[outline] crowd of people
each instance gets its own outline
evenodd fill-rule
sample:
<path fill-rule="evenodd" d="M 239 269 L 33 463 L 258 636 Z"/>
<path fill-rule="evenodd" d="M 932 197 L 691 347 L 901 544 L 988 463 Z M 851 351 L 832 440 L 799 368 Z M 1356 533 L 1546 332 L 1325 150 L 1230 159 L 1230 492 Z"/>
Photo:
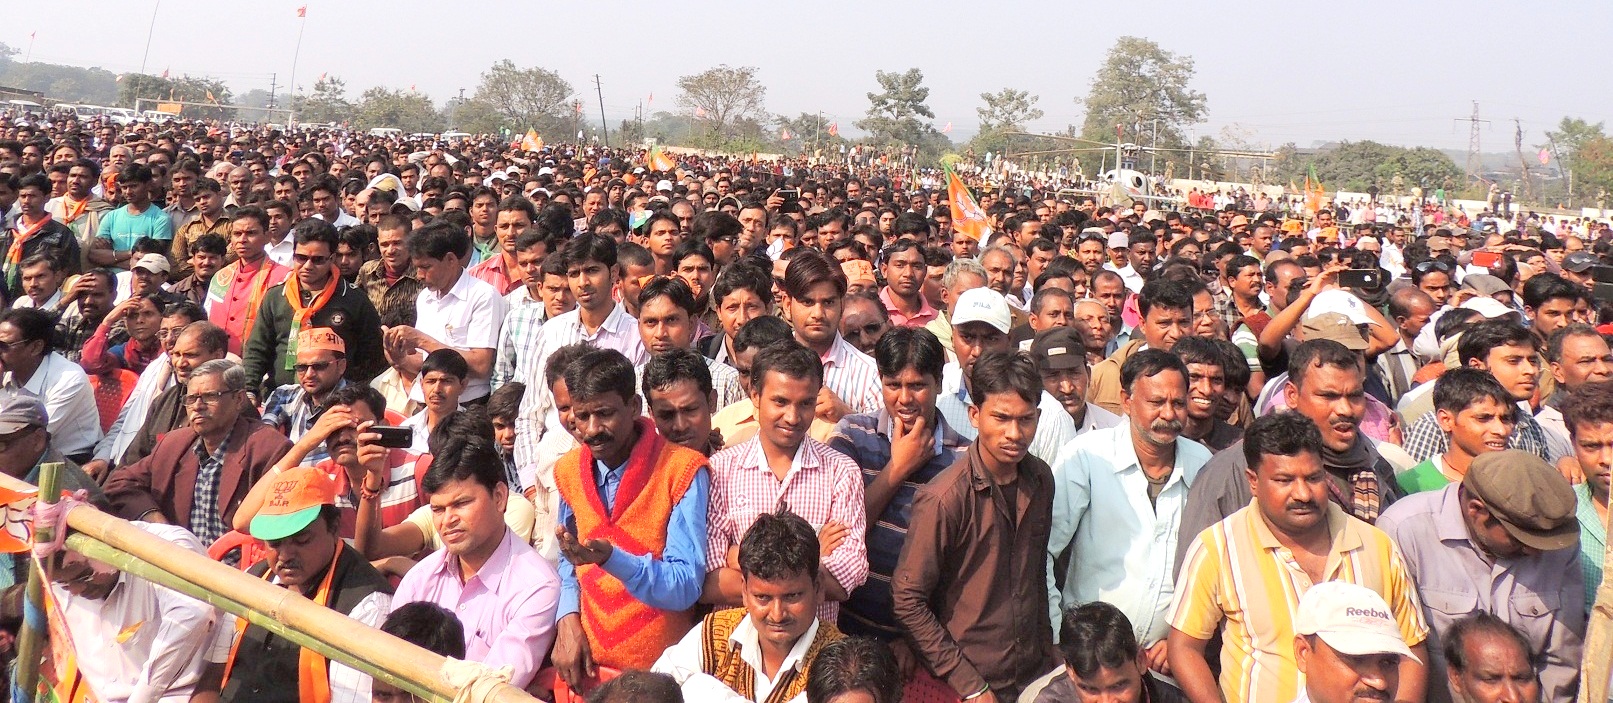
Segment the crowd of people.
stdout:
<path fill-rule="evenodd" d="M 905 174 L 797 160 L 680 156 L 572 145 L 530 151 L 486 137 L 455 142 L 182 122 L 130 126 L 1 119 L 0 472 L 37 483 L 41 464 L 58 462 L 65 490 L 172 543 L 242 569 L 363 624 L 502 676 L 539 696 L 574 690 L 594 701 L 1243 703 L 1346 702 L 1563 703 L 1606 700 L 1613 586 L 1602 582 L 1613 458 L 1612 235 L 1604 223 L 1484 215 L 1462 226 L 1271 206 L 1164 209 L 976 184 L 990 234 L 956 225 L 947 190 L 902 188 Z M 261 627 L 83 556 L 41 545 L 50 591 L 77 651 L 75 676 L 104 701 L 409 701 L 413 695 Z M 27 558 L 0 569 L 0 626 L 16 630 Z"/>

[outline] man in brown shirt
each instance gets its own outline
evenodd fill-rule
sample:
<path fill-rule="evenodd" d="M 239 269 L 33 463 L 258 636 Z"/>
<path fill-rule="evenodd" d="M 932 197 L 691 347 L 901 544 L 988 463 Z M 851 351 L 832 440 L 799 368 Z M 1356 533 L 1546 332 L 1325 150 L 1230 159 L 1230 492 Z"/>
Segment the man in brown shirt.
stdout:
<path fill-rule="evenodd" d="M 949 685 L 962 698 L 987 703 L 1015 701 L 1026 686 L 1060 666 L 1048 617 L 1046 550 L 1051 530 L 1053 487 L 1049 466 L 1027 452 L 1036 430 L 1042 385 L 1036 364 L 1024 353 L 994 352 L 976 362 L 970 381 L 974 403 L 968 411 L 979 437 L 964 456 L 917 491 L 907 537 L 893 579 L 894 611 L 924 666 Z"/>

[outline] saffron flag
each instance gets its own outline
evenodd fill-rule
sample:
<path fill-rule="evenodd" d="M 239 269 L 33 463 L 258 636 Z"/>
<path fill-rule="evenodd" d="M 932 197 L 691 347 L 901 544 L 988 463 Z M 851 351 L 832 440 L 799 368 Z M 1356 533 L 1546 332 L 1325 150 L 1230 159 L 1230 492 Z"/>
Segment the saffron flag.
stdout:
<path fill-rule="evenodd" d="M 990 234 L 989 220 L 956 173 L 949 168 L 946 170 L 948 183 L 948 197 L 954 230 L 980 242 L 984 242 Z"/>
<path fill-rule="evenodd" d="M 792 137 L 787 128 L 780 129 L 781 130 L 781 137 L 780 137 L 782 141 L 787 141 Z"/>
<path fill-rule="evenodd" d="M 948 121 L 945 125 L 940 131 L 943 133 L 950 133 L 952 130 L 952 122 Z"/>
<path fill-rule="evenodd" d="M 838 128 L 837 123 L 831 123 L 828 128 L 828 134 L 831 136 L 838 136 Z"/>
<path fill-rule="evenodd" d="M 306 18 L 307 6 L 303 5 L 297 9 L 297 18 Z"/>
<path fill-rule="evenodd" d="M 1542 146 L 1538 154 L 1539 161 L 1542 166 L 1549 165 L 1550 157 L 1548 150 Z"/>
<path fill-rule="evenodd" d="M 648 164 L 651 170 L 656 171 L 669 172 L 675 169 L 675 162 L 669 157 L 657 146 L 652 149 L 648 156 Z"/>
<path fill-rule="evenodd" d="M 534 152 L 542 150 L 544 146 L 544 142 L 534 129 L 529 129 L 521 141 L 521 148 L 525 151 Z"/>
<path fill-rule="evenodd" d="M 1322 199 L 1325 192 L 1321 182 L 1315 172 L 1313 163 L 1308 169 L 1305 181 L 1305 208 L 1312 213 L 1318 212 L 1321 208 Z"/>

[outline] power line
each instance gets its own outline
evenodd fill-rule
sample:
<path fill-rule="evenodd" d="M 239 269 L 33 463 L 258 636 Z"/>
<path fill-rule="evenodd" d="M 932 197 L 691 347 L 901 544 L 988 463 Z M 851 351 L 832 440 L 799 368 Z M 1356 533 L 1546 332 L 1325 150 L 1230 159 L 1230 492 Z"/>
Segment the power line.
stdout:
<path fill-rule="evenodd" d="M 1490 120 L 1480 120 L 1479 115 L 1479 105 L 1476 99 L 1473 103 L 1472 115 L 1467 118 L 1452 118 L 1457 122 L 1470 122 L 1470 135 L 1466 169 L 1466 176 L 1470 182 L 1475 179 L 1482 180 L 1481 143 L 1480 136 L 1481 124 L 1489 124 Z"/>

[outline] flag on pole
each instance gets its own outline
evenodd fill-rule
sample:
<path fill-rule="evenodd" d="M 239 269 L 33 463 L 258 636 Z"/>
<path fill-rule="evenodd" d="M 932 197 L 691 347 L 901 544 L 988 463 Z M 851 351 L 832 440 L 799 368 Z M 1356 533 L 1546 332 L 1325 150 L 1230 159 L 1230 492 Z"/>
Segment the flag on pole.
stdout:
<path fill-rule="evenodd" d="M 656 171 L 669 172 L 675 169 L 675 164 L 672 159 L 665 154 L 661 149 L 659 144 L 650 151 L 648 158 L 648 164 L 651 170 Z"/>
<path fill-rule="evenodd" d="M 1314 164 L 1310 164 L 1305 180 L 1305 208 L 1312 213 L 1318 212 L 1321 208 L 1321 203 L 1325 192 L 1322 183 L 1315 173 Z"/>
<path fill-rule="evenodd" d="M 647 105 L 653 105 L 653 92 L 648 94 L 646 102 Z"/>
<path fill-rule="evenodd" d="M 581 101 L 574 101 L 574 107 L 576 115 L 583 115 L 583 107 Z"/>
<path fill-rule="evenodd" d="M 981 243 L 989 237 L 990 231 L 989 220 L 963 183 L 961 179 L 951 168 L 947 166 L 948 197 L 954 230 Z"/>
<path fill-rule="evenodd" d="M 1543 166 L 1548 165 L 1550 160 L 1550 155 L 1547 148 L 1542 147 L 1538 154 L 1539 163 Z"/>
<path fill-rule="evenodd" d="M 163 79 L 169 79 L 169 70 L 166 66 L 161 75 Z"/>
<path fill-rule="evenodd" d="M 217 100 L 213 93 L 209 90 L 205 90 L 206 97 L 209 102 L 214 104 L 218 104 Z"/>
<path fill-rule="evenodd" d="M 952 130 L 952 122 L 948 121 L 945 125 L 940 131 L 943 133 L 950 133 Z"/>
<path fill-rule="evenodd" d="M 837 123 L 831 123 L 828 128 L 828 134 L 831 136 L 838 136 L 838 128 Z"/>
<path fill-rule="evenodd" d="M 544 147 L 544 143 L 541 138 L 534 129 L 529 129 L 521 141 L 521 147 L 524 151 L 533 152 L 540 151 Z"/>
<path fill-rule="evenodd" d="M 308 6 L 304 5 L 297 8 L 297 18 L 306 18 L 307 7 Z"/>
<path fill-rule="evenodd" d="M 791 135 L 787 128 L 782 128 L 781 131 L 781 137 L 780 137 L 782 141 L 787 141 L 791 139 Z"/>

